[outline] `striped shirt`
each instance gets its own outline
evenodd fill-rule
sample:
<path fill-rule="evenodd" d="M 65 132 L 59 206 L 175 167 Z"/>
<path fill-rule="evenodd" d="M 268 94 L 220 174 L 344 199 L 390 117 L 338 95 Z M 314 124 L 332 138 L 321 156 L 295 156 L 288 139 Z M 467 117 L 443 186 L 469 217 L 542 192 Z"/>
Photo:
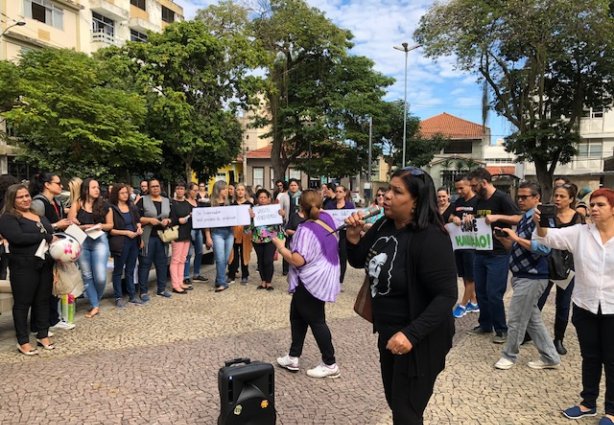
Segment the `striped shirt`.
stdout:
<path fill-rule="evenodd" d="M 288 276 L 290 293 L 294 293 L 300 281 L 311 295 L 322 301 L 329 302 L 334 302 L 340 291 L 340 266 L 338 250 L 338 241 L 336 235 L 330 235 L 326 229 L 315 221 L 309 220 L 299 225 L 291 243 L 291 250 L 300 254 L 305 259 L 305 264 L 298 268 L 291 265 Z M 334 229 L 335 223 L 331 216 L 324 212 L 320 212 L 320 219 Z"/>

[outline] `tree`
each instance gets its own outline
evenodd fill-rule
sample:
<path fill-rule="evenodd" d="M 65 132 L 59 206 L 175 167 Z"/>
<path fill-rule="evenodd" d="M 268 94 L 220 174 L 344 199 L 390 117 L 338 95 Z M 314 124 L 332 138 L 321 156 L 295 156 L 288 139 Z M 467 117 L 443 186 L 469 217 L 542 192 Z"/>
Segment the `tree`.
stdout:
<path fill-rule="evenodd" d="M 237 108 L 246 106 L 259 87 L 259 78 L 247 73 L 258 64 L 258 57 L 247 38 L 217 36 L 201 21 L 178 22 L 168 26 L 161 34 L 151 33 L 146 43 L 130 42 L 120 49 L 111 49 L 100 54 L 112 61 L 118 55 L 124 58 L 126 75 L 134 80 L 147 100 L 147 131 L 151 136 L 161 140 L 165 161 L 158 166 L 158 174 L 168 179 L 182 176 L 189 181 L 194 170 L 201 175 L 212 175 L 219 168 L 229 163 L 237 157 L 241 141 L 241 132 L 236 116 Z"/>
<path fill-rule="evenodd" d="M 146 109 L 142 96 L 101 85 L 99 77 L 101 70 L 100 63 L 84 54 L 65 49 L 48 49 L 30 50 L 24 53 L 18 65 L 16 78 L 12 81 L 17 89 L 10 96 L 11 102 L 2 106 L 10 110 L 3 114 L 11 123 L 19 136 L 17 144 L 21 149 L 19 157 L 33 167 L 61 172 L 66 175 L 96 176 L 104 181 L 109 181 L 135 164 L 152 161 L 160 156 L 159 142 L 147 136 L 140 131 L 144 123 Z M 1 69 L 11 69 L 5 65 Z"/>
<path fill-rule="evenodd" d="M 384 151 L 389 153 L 384 157 L 391 168 L 396 164 L 402 164 L 403 140 L 403 122 L 404 106 L 403 101 L 399 100 L 385 103 L 382 114 L 374 119 L 374 128 L 379 130 L 379 136 L 384 147 Z M 406 153 L 406 163 L 416 167 L 423 167 L 431 162 L 435 154 L 439 153 L 442 149 L 446 147 L 449 141 L 440 135 L 428 138 L 425 137 L 420 134 L 420 119 L 412 115 L 408 111 L 407 120 Z"/>
<path fill-rule="evenodd" d="M 444 4 L 436 4 L 422 17 L 415 35 L 416 40 L 423 45 L 428 56 L 454 55 L 460 69 L 475 73 L 487 88 L 491 108 L 515 126 L 516 131 L 506 139 L 506 150 L 517 154 L 517 161 L 534 161 L 538 181 L 544 190 L 544 198 L 549 199 L 556 164 L 569 162 L 575 153 L 579 137 L 579 121 L 585 108 L 610 108 L 614 91 L 614 24 L 610 16 L 609 0 L 588 0 L 580 2 L 561 0 L 453 0 Z"/>
<path fill-rule="evenodd" d="M 366 118 L 377 113 L 386 87 L 394 81 L 373 70 L 373 61 L 363 57 L 350 55 L 352 33 L 336 26 L 317 9 L 309 7 L 303 0 L 271 0 L 252 24 L 253 31 L 258 42 L 266 52 L 266 74 L 269 85 L 266 94 L 270 113 L 259 121 L 258 125 L 270 125 L 271 131 L 265 136 L 273 138 L 271 159 L 276 175 L 284 175 L 290 163 L 311 174 L 344 176 L 365 170 L 368 151 L 368 135 L 364 125 Z"/>

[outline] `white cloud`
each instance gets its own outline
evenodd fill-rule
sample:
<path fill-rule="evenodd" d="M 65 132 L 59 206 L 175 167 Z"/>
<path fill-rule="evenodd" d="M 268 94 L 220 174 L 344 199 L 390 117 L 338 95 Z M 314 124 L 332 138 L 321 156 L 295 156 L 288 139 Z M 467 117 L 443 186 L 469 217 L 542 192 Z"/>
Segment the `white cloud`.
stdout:
<path fill-rule="evenodd" d="M 341 27 L 349 30 L 353 33 L 355 46 L 352 50 L 352 54 L 367 56 L 375 62 L 375 69 L 384 74 L 395 78 L 397 82 L 388 89 L 387 99 L 403 99 L 404 87 L 404 53 L 394 50 L 393 46 L 405 42 L 413 44 L 413 34 L 421 17 L 435 1 L 433 0 L 306 0 L 310 5 L 323 11 L 328 18 Z M 421 48 L 408 53 L 407 97 L 411 112 L 423 118 L 445 111 L 472 120 L 481 120 L 481 90 L 476 81 L 476 76 L 456 69 L 454 57 L 446 57 L 435 60 L 424 57 Z M 216 2 L 215 0 L 173 0 L 184 7 L 186 18 L 192 18 L 196 10 Z"/>

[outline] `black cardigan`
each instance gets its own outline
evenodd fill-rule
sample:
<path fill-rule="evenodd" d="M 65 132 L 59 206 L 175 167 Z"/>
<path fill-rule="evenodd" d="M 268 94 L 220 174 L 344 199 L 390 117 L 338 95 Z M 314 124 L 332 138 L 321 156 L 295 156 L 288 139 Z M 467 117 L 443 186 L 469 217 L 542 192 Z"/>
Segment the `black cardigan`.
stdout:
<path fill-rule="evenodd" d="M 438 374 L 445 366 L 445 357 L 452 345 L 452 340 L 455 330 L 452 310 L 458 298 L 458 292 L 455 260 L 449 235 L 435 225 L 431 225 L 425 230 L 412 230 L 407 252 L 409 323 L 401 330 L 414 346 L 409 354 L 409 376 Z M 385 226 L 394 226 L 393 222 L 384 217 L 376 222 L 356 245 L 347 242 L 348 261 L 354 268 L 364 268 L 368 252 L 377 238 L 379 229 Z"/>
<path fill-rule="evenodd" d="M 129 237 L 122 235 L 109 235 L 109 243 L 110 253 L 114 256 L 119 256 L 122 254 L 124 242 Z M 113 213 L 113 223 L 114 225 L 113 229 L 118 230 L 126 230 L 126 224 L 120 209 L 117 205 L 109 205 Z M 140 221 L 140 216 L 136 207 L 129 205 L 129 210 L 132 216 L 135 227 Z M 140 236 L 137 240 L 140 247 Z"/>
<path fill-rule="evenodd" d="M 42 232 L 36 222 L 20 216 L 20 217 L 10 214 L 3 214 L 0 218 L 0 233 L 9 243 L 9 248 L 11 255 L 34 256 L 41 242 L 45 239 L 49 244 L 53 238 L 53 229 L 46 217 L 40 217 L 41 224 L 44 226 L 46 233 Z"/>

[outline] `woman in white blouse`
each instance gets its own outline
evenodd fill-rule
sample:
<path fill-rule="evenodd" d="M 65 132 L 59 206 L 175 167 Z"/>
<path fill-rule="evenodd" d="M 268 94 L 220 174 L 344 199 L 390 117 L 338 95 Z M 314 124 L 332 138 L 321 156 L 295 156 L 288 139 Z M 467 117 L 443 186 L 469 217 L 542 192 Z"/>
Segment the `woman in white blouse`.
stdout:
<path fill-rule="evenodd" d="M 574 257 L 576 285 L 572 296 L 573 308 L 572 322 L 576 328 L 582 356 L 582 402 L 563 411 L 564 416 L 574 420 L 586 416 L 595 416 L 597 412 L 596 400 L 598 396 L 602 368 L 605 368 L 606 391 L 605 396 L 605 415 L 599 420 L 599 425 L 614 425 L 614 189 L 600 189 L 593 192 L 590 197 L 590 213 L 593 224 L 579 225 L 563 228 L 543 228 L 539 226 L 540 213 L 536 211 L 534 217 L 538 242 L 553 248 L 567 250 L 573 253 Z"/>

